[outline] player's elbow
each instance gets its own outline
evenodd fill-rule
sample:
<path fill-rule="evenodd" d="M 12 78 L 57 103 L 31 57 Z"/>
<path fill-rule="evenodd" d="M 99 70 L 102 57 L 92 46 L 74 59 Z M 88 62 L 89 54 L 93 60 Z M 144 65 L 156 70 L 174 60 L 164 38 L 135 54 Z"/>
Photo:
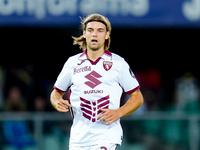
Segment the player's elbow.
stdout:
<path fill-rule="evenodd" d="M 141 105 L 142 107 L 142 105 L 144 102 L 144 100 L 141 92 L 140 91 L 140 90 L 138 90 L 130 94 L 131 99 L 134 100 L 135 103 L 138 109 Z"/>
<path fill-rule="evenodd" d="M 53 107 L 55 108 L 54 100 L 55 94 L 55 90 L 53 90 L 50 95 L 50 101 Z"/>
<path fill-rule="evenodd" d="M 139 107 L 143 105 L 144 101 L 144 99 L 142 95 L 141 95 L 139 99 Z"/>
<path fill-rule="evenodd" d="M 55 95 L 55 90 L 54 88 L 50 95 L 50 101 L 52 101 L 54 99 Z"/>
<path fill-rule="evenodd" d="M 141 105 L 142 107 L 143 102 L 144 104 L 144 99 L 140 91 L 137 98 L 138 104 L 138 109 Z"/>

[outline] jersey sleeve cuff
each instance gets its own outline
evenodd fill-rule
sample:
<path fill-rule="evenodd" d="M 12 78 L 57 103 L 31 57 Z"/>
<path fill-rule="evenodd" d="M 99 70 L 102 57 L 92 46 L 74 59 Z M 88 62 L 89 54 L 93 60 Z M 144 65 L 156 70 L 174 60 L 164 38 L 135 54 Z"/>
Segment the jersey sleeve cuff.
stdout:
<path fill-rule="evenodd" d="M 66 92 L 58 88 L 54 85 L 53 88 L 59 92 L 62 93 Z"/>
<path fill-rule="evenodd" d="M 133 89 L 126 92 L 124 93 L 129 94 L 130 94 L 134 92 L 139 89 L 140 89 L 140 86 L 137 86 L 137 87 Z"/>

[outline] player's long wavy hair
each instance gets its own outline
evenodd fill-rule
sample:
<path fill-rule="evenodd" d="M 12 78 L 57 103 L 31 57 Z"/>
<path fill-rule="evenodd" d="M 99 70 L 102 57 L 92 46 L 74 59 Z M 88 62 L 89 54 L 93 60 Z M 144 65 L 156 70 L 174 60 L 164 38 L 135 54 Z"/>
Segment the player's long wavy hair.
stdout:
<path fill-rule="evenodd" d="M 91 22 L 92 21 L 97 21 L 101 22 L 106 25 L 106 30 L 110 32 L 111 35 L 111 24 L 109 20 L 105 17 L 99 14 L 92 14 L 83 19 L 81 17 L 81 22 L 82 26 L 81 24 L 83 30 L 86 30 L 87 23 Z M 73 37 L 72 35 L 72 37 L 74 40 L 73 45 L 80 45 L 80 49 L 85 50 L 87 47 L 86 39 L 83 36 L 83 35 L 79 37 Z M 111 39 L 109 35 L 109 38 L 105 40 L 104 49 L 107 50 L 108 50 L 110 46 L 110 43 Z"/>

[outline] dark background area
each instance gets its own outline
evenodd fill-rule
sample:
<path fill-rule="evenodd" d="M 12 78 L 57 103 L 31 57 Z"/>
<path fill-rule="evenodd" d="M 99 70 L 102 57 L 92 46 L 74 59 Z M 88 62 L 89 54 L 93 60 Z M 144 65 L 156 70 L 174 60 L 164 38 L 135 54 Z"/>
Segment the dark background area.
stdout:
<path fill-rule="evenodd" d="M 198 64 L 199 56 L 198 52 L 200 43 L 198 35 L 200 35 L 200 29 L 184 28 L 113 28 L 111 35 L 111 44 L 110 51 L 120 55 L 127 61 L 134 72 L 142 72 L 151 68 L 157 69 L 161 73 L 162 87 L 166 92 L 167 97 L 171 98 L 173 94 L 174 84 L 175 79 L 181 76 L 186 72 L 191 72 L 199 81 L 200 75 Z M 48 94 L 44 94 L 47 87 L 42 87 L 51 84 L 53 85 L 66 60 L 71 56 L 81 52 L 78 46 L 73 46 L 73 40 L 70 36 L 80 36 L 82 32 L 79 27 L 67 28 L 34 28 L 10 27 L 8 28 L 0 28 L 1 54 L 0 65 L 4 67 L 7 73 L 7 77 L 4 95 L 6 96 L 8 90 L 14 83 L 11 73 L 13 69 L 26 68 L 31 68 L 31 75 L 34 81 L 34 89 L 32 95 L 39 93 L 48 99 Z M 26 85 L 22 88 L 26 89 Z"/>

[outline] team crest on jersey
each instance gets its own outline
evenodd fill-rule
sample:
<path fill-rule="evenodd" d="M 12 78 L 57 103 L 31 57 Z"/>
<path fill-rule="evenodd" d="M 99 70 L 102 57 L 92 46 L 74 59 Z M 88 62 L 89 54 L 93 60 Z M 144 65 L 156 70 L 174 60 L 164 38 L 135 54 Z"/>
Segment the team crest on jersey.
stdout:
<path fill-rule="evenodd" d="M 113 64 L 113 62 L 107 61 L 103 61 L 103 66 L 106 71 L 110 70 Z"/>

